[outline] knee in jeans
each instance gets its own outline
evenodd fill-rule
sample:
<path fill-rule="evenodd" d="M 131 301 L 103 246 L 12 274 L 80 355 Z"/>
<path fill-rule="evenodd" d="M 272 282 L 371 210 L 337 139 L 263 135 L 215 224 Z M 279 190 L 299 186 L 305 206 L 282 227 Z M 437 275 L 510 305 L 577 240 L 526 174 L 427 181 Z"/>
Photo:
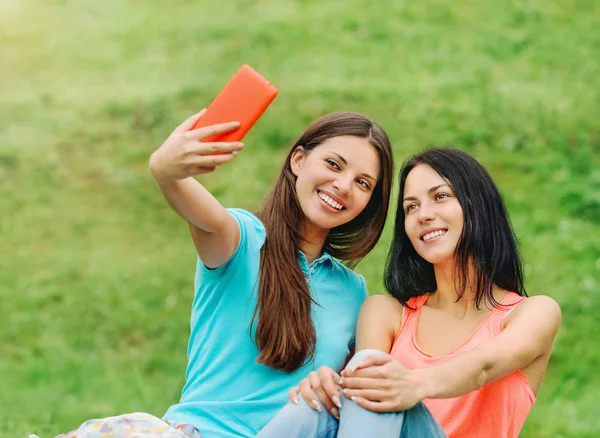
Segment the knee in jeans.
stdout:
<path fill-rule="evenodd" d="M 349 362 L 346 367 L 346 369 L 351 369 L 353 368 L 369 356 L 371 355 L 388 354 L 383 351 L 375 349 L 367 349 L 365 350 L 361 350 L 356 353 Z"/>

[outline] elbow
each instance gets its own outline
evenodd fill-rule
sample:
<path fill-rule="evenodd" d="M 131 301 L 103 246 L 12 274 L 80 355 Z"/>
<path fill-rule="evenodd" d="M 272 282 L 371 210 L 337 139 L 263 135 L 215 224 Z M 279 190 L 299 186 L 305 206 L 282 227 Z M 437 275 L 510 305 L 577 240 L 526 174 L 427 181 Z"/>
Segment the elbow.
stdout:
<path fill-rule="evenodd" d="M 485 357 L 481 357 L 478 364 L 477 368 L 478 372 L 476 374 L 474 384 L 476 390 L 480 389 L 480 388 L 489 383 L 493 380 L 492 374 L 493 374 L 494 365 L 493 361 L 489 358 Z"/>

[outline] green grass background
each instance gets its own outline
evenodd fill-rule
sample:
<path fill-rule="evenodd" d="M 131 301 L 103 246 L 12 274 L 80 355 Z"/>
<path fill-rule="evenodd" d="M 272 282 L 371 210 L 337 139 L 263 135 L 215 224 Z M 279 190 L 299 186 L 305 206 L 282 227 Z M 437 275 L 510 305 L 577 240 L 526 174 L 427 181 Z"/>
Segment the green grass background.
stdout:
<path fill-rule="evenodd" d="M 271 184 L 290 143 L 314 117 L 335 110 L 357 110 L 369 114 L 389 131 L 398 162 L 426 146 L 453 144 L 475 155 L 490 171 L 504 194 L 523 248 L 529 294 L 549 294 L 564 309 L 562 326 L 545 381 L 522 433 L 522 437 L 594 437 L 600 435 L 600 356 L 598 343 L 600 284 L 600 4 L 593 0 L 465 1 L 255 0 L 203 1 L 65 0 L 0 0 L 0 437 L 20 437 L 32 431 L 46 437 L 75 428 L 86 419 L 140 410 L 160 415 L 178 398 L 183 382 L 195 255 L 185 225 L 167 206 L 147 170 L 148 157 L 180 121 L 207 104 L 242 63 L 249 63 L 277 85 L 281 94 L 245 140 L 246 148 L 233 163 L 202 179 L 224 205 L 255 209 Z M 379 245 L 356 269 L 366 276 L 371 293 L 382 293 L 382 270 L 391 236 L 389 225 Z"/>

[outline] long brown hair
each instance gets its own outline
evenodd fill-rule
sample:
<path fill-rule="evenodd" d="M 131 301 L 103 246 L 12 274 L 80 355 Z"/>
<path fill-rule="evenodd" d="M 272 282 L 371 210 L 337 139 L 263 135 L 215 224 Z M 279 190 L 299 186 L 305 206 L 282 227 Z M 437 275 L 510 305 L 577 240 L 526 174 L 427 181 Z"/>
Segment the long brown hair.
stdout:
<path fill-rule="evenodd" d="M 265 227 L 266 239 L 261 251 L 260 272 L 257 302 L 252 320 L 251 327 L 258 314 L 255 341 L 260 351 L 257 361 L 273 368 L 291 372 L 302 367 L 307 358 L 314 359 L 316 340 L 316 333 L 311 317 L 312 298 L 304 275 L 296 262 L 302 236 L 304 216 L 298 201 L 295 186 L 296 178 L 291 169 L 291 156 L 298 146 L 302 146 L 307 153 L 329 138 L 346 135 L 368 139 L 378 153 L 380 165 L 380 175 L 367 206 L 355 219 L 330 231 L 322 249 L 352 268 L 372 249 L 380 238 L 387 215 L 393 176 L 393 156 L 388 136 L 382 128 L 363 114 L 352 112 L 338 112 L 326 115 L 314 121 L 296 141 L 286 159 L 280 174 L 257 215 Z"/>

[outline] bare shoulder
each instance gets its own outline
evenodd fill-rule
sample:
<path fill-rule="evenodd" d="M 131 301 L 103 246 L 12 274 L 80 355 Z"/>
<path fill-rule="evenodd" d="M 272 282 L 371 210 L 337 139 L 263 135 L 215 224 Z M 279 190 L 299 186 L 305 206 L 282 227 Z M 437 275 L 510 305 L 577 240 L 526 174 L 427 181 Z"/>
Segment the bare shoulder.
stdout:
<path fill-rule="evenodd" d="M 376 318 L 385 322 L 387 326 L 392 325 L 398 330 L 402 313 L 402 304 L 396 299 L 388 295 L 376 294 L 368 297 L 363 304 L 361 308 L 361 314 L 367 315 L 373 318 Z"/>
<path fill-rule="evenodd" d="M 379 294 L 375 294 L 368 297 L 365 301 L 362 306 L 366 309 L 373 311 L 380 311 L 389 312 L 393 313 L 402 312 L 402 306 L 400 302 L 396 299 L 388 295 Z"/>
<path fill-rule="evenodd" d="M 507 316 L 505 326 L 512 324 L 530 323 L 532 321 L 537 321 L 540 326 L 545 326 L 549 332 L 553 332 L 557 331 L 561 321 L 561 310 L 559 304 L 551 297 L 543 295 L 537 295 L 528 298 L 518 305 L 513 312 Z"/>
<path fill-rule="evenodd" d="M 385 295 L 370 295 L 362 305 L 360 310 L 357 327 L 356 346 L 357 350 L 360 350 L 373 348 L 389 352 L 392 346 L 394 338 L 400 328 L 402 311 L 402 306 L 395 298 Z"/>
<path fill-rule="evenodd" d="M 529 314 L 545 314 L 555 318 L 558 317 L 560 320 L 561 312 L 560 306 L 554 299 L 548 296 L 542 295 L 535 295 L 527 298 L 516 308 L 514 314 L 518 311 L 522 312 L 526 312 Z"/>

